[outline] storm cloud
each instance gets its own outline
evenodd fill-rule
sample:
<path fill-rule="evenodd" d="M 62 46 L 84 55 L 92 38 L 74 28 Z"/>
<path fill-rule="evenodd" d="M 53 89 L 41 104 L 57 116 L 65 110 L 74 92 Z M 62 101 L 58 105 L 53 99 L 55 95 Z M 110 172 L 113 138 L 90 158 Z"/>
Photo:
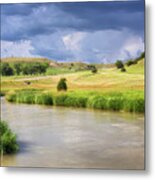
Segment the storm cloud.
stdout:
<path fill-rule="evenodd" d="M 56 60 L 67 61 L 74 61 L 101 62 L 113 62 L 117 59 L 121 59 L 124 60 L 128 58 L 133 58 L 139 55 L 144 49 L 144 1 L 140 0 L 141 1 L 131 1 L 97 2 L 51 3 L 20 4 L 5 4 L 1 5 L 1 43 L 2 47 L 1 54 L 2 57 L 13 56 L 23 56 L 26 54 L 29 56 L 41 56 Z M 14 45 L 15 46 L 20 47 L 21 51 L 14 51 L 7 48 Z"/>

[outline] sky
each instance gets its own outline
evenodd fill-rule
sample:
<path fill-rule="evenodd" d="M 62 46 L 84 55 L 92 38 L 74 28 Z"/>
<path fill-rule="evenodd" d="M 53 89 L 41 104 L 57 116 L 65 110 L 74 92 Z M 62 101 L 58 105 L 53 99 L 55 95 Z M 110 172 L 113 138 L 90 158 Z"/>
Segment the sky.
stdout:
<path fill-rule="evenodd" d="M 137 57 L 144 51 L 144 0 L 127 0 L 125 1 L 114 1 L 92 2 L 44 3 L 18 4 L 1 4 L 1 57 L 44 57 L 58 61 L 62 61 L 66 62 L 71 61 L 81 61 L 91 63 L 111 63 L 117 60 L 125 60 Z"/>

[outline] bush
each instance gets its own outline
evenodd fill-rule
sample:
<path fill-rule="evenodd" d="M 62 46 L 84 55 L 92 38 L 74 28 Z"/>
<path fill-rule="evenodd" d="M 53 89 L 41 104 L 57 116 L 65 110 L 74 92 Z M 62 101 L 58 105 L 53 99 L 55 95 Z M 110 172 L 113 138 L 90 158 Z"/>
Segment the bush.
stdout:
<path fill-rule="evenodd" d="M 118 60 L 117 60 L 115 64 L 118 69 L 120 69 L 124 67 L 124 65 L 122 61 Z"/>
<path fill-rule="evenodd" d="M 18 151 L 19 147 L 16 141 L 16 135 L 13 133 L 12 132 L 9 128 L 6 122 L 2 121 L 0 121 L 0 138 L 1 136 L 0 141 L 0 153 L 7 154 L 9 154 L 14 153 Z"/>
<path fill-rule="evenodd" d="M 97 69 L 95 65 L 88 65 L 86 69 L 89 70 L 91 70 L 92 73 L 97 73 Z"/>
<path fill-rule="evenodd" d="M 123 68 L 121 68 L 121 72 L 126 72 L 126 70 L 123 66 Z"/>
<path fill-rule="evenodd" d="M 66 79 L 65 78 L 61 78 L 58 83 L 57 88 L 58 91 L 66 91 L 67 89 Z"/>
<path fill-rule="evenodd" d="M 1 63 L 0 69 L 1 75 L 5 76 L 9 76 L 14 75 L 14 74 L 13 70 L 9 64 L 10 63 Z"/>
<path fill-rule="evenodd" d="M 135 64 L 137 64 L 137 62 L 132 60 L 128 60 L 126 64 L 128 66 Z"/>
<path fill-rule="evenodd" d="M 97 70 L 96 66 L 92 66 L 91 72 L 95 74 L 96 72 L 97 74 Z"/>

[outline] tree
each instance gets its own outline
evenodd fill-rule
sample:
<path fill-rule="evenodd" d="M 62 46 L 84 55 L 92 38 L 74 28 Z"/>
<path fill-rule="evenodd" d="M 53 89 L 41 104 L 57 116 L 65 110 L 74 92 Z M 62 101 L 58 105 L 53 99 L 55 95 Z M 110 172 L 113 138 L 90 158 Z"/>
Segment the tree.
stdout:
<path fill-rule="evenodd" d="M 65 78 L 61 78 L 58 83 L 57 88 L 58 91 L 67 91 L 67 87 L 66 80 Z"/>
<path fill-rule="evenodd" d="M 14 72 L 16 75 L 20 75 L 21 71 L 21 63 L 15 62 L 13 65 Z"/>
<path fill-rule="evenodd" d="M 4 76 L 10 76 L 14 74 L 13 71 L 14 70 L 10 67 L 9 63 L 2 63 L 1 66 L 1 74 Z"/>
<path fill-rule="evenodd" d="M 90 69 L 92 73 L 97 73 L 97 69 L 95 65 L 88 65 L 87 68 L 89 71 Z"/>
<path fill-rule="evenodd" d="M 95 74 L 96 72 L 97 74 L 97 70 L 96 66 L 92 66 L 91 72 Z"/>
<path fill-rule="evenodd" d="M 126 63 L 127 66 L 134 65 L 132 64 L 137 64 L 137 61 L 132 60 L 128 60 Z"/>
<path fill-rule="evenodd" d="M 120 69 L 124 67 L 124 65 L 122 61 L 118 60 L 117 60 L 115 64 L 118 69 Z"/>

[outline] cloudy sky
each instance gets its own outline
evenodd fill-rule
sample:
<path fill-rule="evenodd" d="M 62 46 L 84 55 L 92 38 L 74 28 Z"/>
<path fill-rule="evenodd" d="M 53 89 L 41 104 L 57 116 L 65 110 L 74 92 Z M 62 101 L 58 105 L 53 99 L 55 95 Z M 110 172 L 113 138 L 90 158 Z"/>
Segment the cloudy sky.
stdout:
<path fill-rule="evenodd" d="M 131 58 L 137 57 L 140 53 L 144 51 L 144 0 L 133 1 L 129 0 L 128 1 L 90 2 L 63 3 L 23 4 L 5 4 L 1 5 L 1 57 L 8 57 L 12 56 L 19 57 L 45 57 L 60 61 L 72 61 L 99 62 L 107 63 L 114 62 L 118 59 L 125 60 Z"/>

